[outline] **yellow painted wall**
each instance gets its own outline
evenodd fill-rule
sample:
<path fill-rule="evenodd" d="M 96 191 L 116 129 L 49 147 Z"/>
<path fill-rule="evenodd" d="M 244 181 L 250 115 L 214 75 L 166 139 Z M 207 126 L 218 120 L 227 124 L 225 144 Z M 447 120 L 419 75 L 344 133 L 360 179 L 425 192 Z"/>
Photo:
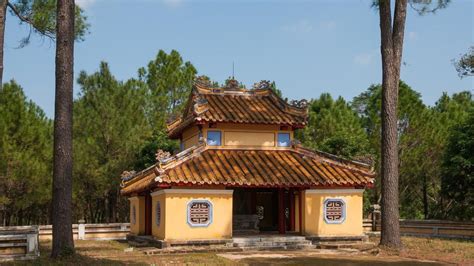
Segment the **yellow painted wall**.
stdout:
<path fill-rule="evenodd" d="M 358 236 L 363 234 L 363 189 L 342 189 L 338 191 L 337 189 L 326 190 L 322 189 L 315 189 L 313 190 L 306 190 L 304 198 L 304 229 L 305 235 L 312 236 Z M 344 199 L 346 206 L 346 216 L 344 222 L 337 224 L 329 224 L 324 221 L 323 207 L 324 201 L 330 198 Z"/>
<path fill-rule="evenodd" d="M 280 130 L 280 126 L 276 125 L 243 124 L 216 123 L 215 128 L 208 128 L 207 125 L 203 127 L 203 136 L 207 139 L 207 131 L 221 131 L 221 144 L 220 148 L 253 148 L 257 147 L 279 149 L 285 149 L 288 147 L 277 147 L 277 133 L 290 133 L 290 140 L 293 140 L 293 131 L 289 130 Z"/>
<path fill-rule="evenodd" d="M 144 234 L 145 230 L 145 198 L 142 196 L 138 197 L 137 195 L 137 197 L 133 197 L 129 198 L 130 204 L 130 230 L 131 234 L 138 235 Z M 133 214 L 133 208 L 135 205 L 135 212 L 136 214 L 135 223 L 133 222 L 134 220 L 132 216 Z"/>
<path fill-rule="evenodd" d="M 159 239 L 164 239 L 165 237 L 166 219 L 165 221 L 166 205 L 166 201 L 165 194 L 161 194 L 157 195 L 152 193 L 152 235 L 158 238 Z M 159 227 L 156 222 L 157 220 L 157 202 L 160 202 L 161 214 L 161 219 Z"/>
<path fill-rule="evenodd" d="M 227 239 L 232 237 L 232 190 L 216 190 L 176 189 L 165 189 L 153 194 L 153 218 L 152 235 L 159 239 L 170 240 L 216 239 Z M 209 200 L 213 206 L 213 222 L 206 227 L 193 227 L 188 224 L 187 215 L 187 207 L 189 202 L 194 199 L 199 199 Z M 162 217 L 161 226 L 157 227 L 155 222 L 156 209 L 156 201 L 161 201 Z"/>
<path fill-rule="evenodd" d="M 275 146 L 275 132 L 253 132 L 231 131 L 224 131 L 223 141 L 225 146 L 259 146 L 270 147 Z"/>
<path fill-rule="evenodd" d="M 186 149 L 198 144 L 199 138 L 199 131 L 196 125 L 192 127 L 188 128 L 185 130 L 183 132 L 181 140 L 183 144 L 183 148 Z"/>
<path fill-rule="evenodd" d="M 183 148 L 186 149 L 187 149 L 193 146 L 198 144 L 199 140 L 199 136 L 200 135 L 196 134 L 187 139 L 183 140 Z"/>
<path fill-rule="evenodd" d="M 193 136 L 198 134 L 199 131 L 197 126 L 193 126 L 191 127 L 190 127 L 184 130 L 182 134 L 182 139 L 184 140 L 189 138 Z"/>

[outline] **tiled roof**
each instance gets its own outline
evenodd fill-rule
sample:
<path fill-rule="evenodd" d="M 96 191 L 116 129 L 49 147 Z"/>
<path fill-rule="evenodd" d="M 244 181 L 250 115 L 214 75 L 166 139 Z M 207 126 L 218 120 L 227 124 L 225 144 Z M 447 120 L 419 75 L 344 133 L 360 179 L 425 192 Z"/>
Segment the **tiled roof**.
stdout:
<path fill-rule="evenodd" d="M 195 82 L 193 88 L 192 93 L 189 99 L 183 115 L 169 124 L 168 125 L 168 133 L 170 137 L 177 137 L 182 130 L 193 123 L 214 122 L 248 123 L 259 124 L 272 124 L 285 125 L 297 127 L 302 127 L 306 124 L 307 118 L 307 109 L 303 106 L 295 106 L 298 102 L 292 105 L 283 100 L 279 97 L 268 87 L 262 86 L 249 90 L 236 87 L 212 88 L 204 83 Z"/>
<path fill-rule="evenodd" d="M 128 194 L 135 193 L 155 187 L 170 185 L 220 185 L 236 187 L 246 187 L 250 186 L 259 187 L 364 187 L 373 183 L 374 174 L 368 165 L 341 159 L 324 153 L 312 151 L 299 147 L 283 150 L 251 150 L 229 149 L 212 149 L 207 146 L 193 147 L 193 148 L 175 156 L 159 162 L 154 166 L 136 175 L 123 183 L 122 194 Z"/>

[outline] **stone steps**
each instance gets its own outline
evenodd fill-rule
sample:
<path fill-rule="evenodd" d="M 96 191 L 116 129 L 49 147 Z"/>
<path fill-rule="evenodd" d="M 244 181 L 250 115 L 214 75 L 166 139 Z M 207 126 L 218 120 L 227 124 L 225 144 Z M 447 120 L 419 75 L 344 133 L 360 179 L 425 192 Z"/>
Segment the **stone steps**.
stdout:
<path fill-rule="evenodd" d="M 254 236 L 250 237 L 235 237 L 233 240 L 233 247 L 238 247 L 244 250 L 265 250 L 288 249 L 314 249 L 315 247 L 311 241 L 302 236 Z"/>

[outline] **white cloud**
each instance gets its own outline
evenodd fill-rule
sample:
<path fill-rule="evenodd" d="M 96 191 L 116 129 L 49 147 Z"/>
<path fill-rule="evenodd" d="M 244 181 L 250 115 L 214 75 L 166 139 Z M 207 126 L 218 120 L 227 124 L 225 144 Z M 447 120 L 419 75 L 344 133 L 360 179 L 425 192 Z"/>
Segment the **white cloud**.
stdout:
<path fill-rule="evenodd" d="M 162 0 L 162 1 L 167 7 L 174 8 L 180 7 L 183 3 L 183 0 Z"/>
<path fill-rule="evenodd" d="M 373 50 L 368 52 L 358 54 L 354 56 L 354 63 L 365 66 L 373 63 L 374 59 L 376 59 L 378 52 L 377 50 Z"/>
<path fill-rule="evenodd" d="M 97 1 L 95 0 L 76 0 L 75 3 L 82 8 L 85 9 L 89 7 L 95 3 Z"/>
<path fill-rule="evenodd" d="M 301 20 L 298 22 L 293 24 L 281 26 L 281 30 L 288 32 L 299 33 L 307 33 L 312 31 L 313 29 L 313 27 L 311 23 L 306 20 Z"/>

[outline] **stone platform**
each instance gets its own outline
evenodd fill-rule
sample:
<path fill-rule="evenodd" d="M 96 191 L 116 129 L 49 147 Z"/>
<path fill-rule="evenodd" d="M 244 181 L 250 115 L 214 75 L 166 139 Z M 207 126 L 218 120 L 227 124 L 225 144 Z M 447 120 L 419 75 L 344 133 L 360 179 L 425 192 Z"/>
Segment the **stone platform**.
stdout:
<path fill-rule="evenodd" d="M 210 252 L 231 252 L 254 251 L 293 250 L 335 249 L 340 249 L 365 251 L 374 248 L 374 244 L 369 242 L 367 237 L 363 236 L 349 237 L 308 237 L 297 235 L 259 234 L 253 234 L 251 235 L 241 235 L 235 236 L 231 239 L 209 239 L 195 240 L 167 241 L 154 239 L 152 236 L 135 236 L 131 235 L 126 238 L 129 240 L 130 245 L 141 249 L 146 254 L 150 255 L 154 254 L 173 253 Z"/>

